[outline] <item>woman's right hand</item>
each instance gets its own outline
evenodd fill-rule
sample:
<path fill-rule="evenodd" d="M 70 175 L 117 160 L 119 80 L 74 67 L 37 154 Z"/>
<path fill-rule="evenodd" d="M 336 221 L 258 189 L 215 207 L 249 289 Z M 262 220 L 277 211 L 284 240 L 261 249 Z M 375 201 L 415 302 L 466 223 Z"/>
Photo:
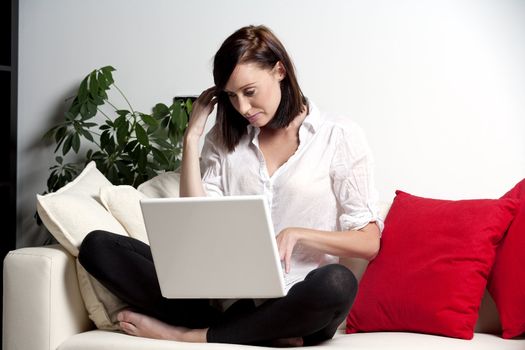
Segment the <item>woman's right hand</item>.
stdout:
<path fill-rule="evenodd" d="M 186 130 L 185 137 L 193 137 L 199 139 L 203 135 L 206 123 L 209 116 L 213 110 L 215 105 L 217 102 L 216 91 L 216 87 L 214 86 L 203 91 L 193 104 L 191 116 L 190 115 L 188 126 Z"/>

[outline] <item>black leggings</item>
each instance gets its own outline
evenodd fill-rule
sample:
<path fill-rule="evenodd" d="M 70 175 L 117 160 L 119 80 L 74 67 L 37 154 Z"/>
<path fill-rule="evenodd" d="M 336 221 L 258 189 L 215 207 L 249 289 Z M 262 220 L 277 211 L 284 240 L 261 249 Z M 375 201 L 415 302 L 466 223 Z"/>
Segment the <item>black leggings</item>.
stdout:
<path fill-rule="evenodd" d="M 305 345 L 313 345 L 332 338 L 349 311 L 357 291 L 357 282 L 352 272 L 344 266 L 337 264 L 326 265 L 310 272 L 303 281 L 294 285 L 284 297 L 266 300 L 262 305 L 256 307 L 252 299 L 242 299 L 236 302 L 224 312 L 212 307 L 209 299 L 169 299 L 162 297 L 149 246 L 138 240 L 104 231 L 93 231 L 87 235 L 81 245 L 78 258 L 83 267 L 107 288 L 137 311 L 152 316 L 172 325 L 194 328 L 209 328 L 207 335 L 208 342 L 260 345 L 265 345 L 275 339 L 294 337 L 303 337 Z"/>

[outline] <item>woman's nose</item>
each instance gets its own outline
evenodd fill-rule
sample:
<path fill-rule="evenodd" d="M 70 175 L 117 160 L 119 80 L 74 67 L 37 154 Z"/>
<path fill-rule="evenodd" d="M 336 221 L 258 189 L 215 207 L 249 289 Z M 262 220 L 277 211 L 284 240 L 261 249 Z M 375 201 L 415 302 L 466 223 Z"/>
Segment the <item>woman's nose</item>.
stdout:
<path fill-rule="evenodd" d="M 239 107 L 239 111 L 241 114 L 246 116 L 249 111 L 251 108 L 251 106 L 247 98 L 243 97 L 239 97 L 238 99 Z"/>

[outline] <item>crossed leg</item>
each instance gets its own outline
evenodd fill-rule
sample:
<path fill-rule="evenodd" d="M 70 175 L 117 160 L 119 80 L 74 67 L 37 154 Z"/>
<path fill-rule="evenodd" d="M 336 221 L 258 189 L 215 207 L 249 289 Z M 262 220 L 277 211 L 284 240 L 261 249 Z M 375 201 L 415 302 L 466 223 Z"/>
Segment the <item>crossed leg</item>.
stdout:
<path fill-rule="evenodd" d="M 334 264 L 321 267 L 309 273 L 305 280 L 295 285 L 285 297 L 269 300 L 257 308 L 252 303 L 239 312 L 227 312 L 223 314 L 209 305 L 209 301 L 195 300 L 172 300 L 161 297 L 149 247 L 142 242 L 102 231 L 89 234 L 81 245 L 79 259 L 82 265 L 96 278 L 118 296 L 138 309 L 138 312 L 129 310 L 122 311 L 118 317 L 122 330 L 129 334 L 152 338 L 194 342 L 212 342 L 261 345 L 286 346 L 296 346 L 316 344 L 332 337 L 350 309 L 357 290 L 357 282 L 352 273 L 341 265 Z M 112 262 L 111 272 L 100 268 L 100 261 L 105 261 L 104 266 L 107 266 L 107 260 L 102 260 L 101 255 Z M 129 276 L 126 280 L 122 281 L 121 275 Z M 148 286 L 144 286 L 144 280 L 148 281 Z M 97 255 L 96 259 L 90 255 Z"/>

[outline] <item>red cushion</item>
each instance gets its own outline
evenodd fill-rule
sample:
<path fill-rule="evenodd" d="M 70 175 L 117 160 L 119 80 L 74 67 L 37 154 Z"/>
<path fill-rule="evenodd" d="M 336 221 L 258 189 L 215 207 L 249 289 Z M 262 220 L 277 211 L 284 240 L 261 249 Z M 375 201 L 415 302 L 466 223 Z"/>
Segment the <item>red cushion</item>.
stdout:
<path fill-rule="evenodd" d="M 515 218 L 508 230 L 504 239 L 498 248 L 495 262 L 489 280 L 488 289 L 496 304 L 500 317 L 503 332 L 502 337 L 508 339 L 521 335 L 525 333 L 525 178 L 501 198 L 514 198 L 520 200 L 520 205 Z"/>
<path fill-rule="evenodd" d="M 448 200 L 429 199 L 415 196 L 396 190 L 396 196 L 386 218 L 379 255 L 369 264 L 362 278 L 354 305 L 347 319 L 346 333 L 378 331 L 408 331 L 441 335 L 466 339 L 472 338 L 480 304 L 486 284 L 488 275 L 494 261 L 496 248 L 516 213 L 518 202 L 512 199 Z"/>

